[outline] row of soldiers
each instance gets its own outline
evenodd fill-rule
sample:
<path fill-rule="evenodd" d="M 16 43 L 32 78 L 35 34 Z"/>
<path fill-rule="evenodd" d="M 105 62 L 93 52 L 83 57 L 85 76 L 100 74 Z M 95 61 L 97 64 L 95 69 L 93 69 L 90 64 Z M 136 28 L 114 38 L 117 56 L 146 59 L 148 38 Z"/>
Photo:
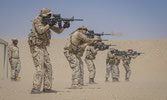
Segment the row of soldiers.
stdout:
<path fill-rule="evenodd" d="M 49 54 L 47 50 L 47 46 L 49 46 L 51 38 L 51 30 L 59 34 L 63 32 L 64 30 L 65 29 L 70 27 L 70 25 L 69 21 L 65 21 L 70 19 L 62 19 L 60 20 L 64 20 L 64 24 L 63 26 L 57 21 L 61 21 L 53 18 L 50 22 L 51 17 L 53 12 L 49 9 L 47 8 L 43 8 L 40 12 L 39 16 L 35 17 L 33 21 L 32 26 L 31 33 L 29 33 L 28 38 L 28 42 L 32 56 L 35 67 L 35 73 L 33 81 L 33 87 L 31 91 L 32 94 L 37 94 L 41 93 L 40 88 L 41 90 L 42 82 L 43 84 L 43 90 L 42 92 L 47 93 L 57 92 L 54 90 L 52 90 L 52 66 L 50 62 L 50 59 Z M 100 36 L 95 37 L 92 38 L 88 37 L 87 33 L 88 29 L 84 26 L 80 26 L 80 27 L 75 30 L 75 31 L 71 33 L 64 48 L 64 54 L 67 60 L 72 71 L 72 83 L 71 88 L 76 89 L 81 89 L 84 84 L 84 79 L 83 81 L 84 75 L 83 66 L 83 62 L 81 58 L 83 55 L 85 50 L 86 52 L 86 56 L 85 61 L 88 66 L 88 69 L 90 73 L 89 80 L 90 83 L 94 83 L 95 73 L 95 66 L 93 62 L 93 60 L 94 60 L 98 50 L 100 50 L 105 47 L 104 43 L 98 42 L 102 40 L 101 39 Z M 111 55 L 110 54 L 108 59 L 107 57 L 107 63 L 112 66 L 109 68 L 107 66 L 107 75 L 110 71 L 109 69 L 113 69 L 112 64 L 113 64 L 111 59 L 109 59 Z M 12 73 L 16 73 L 14 74 L 16 75 L 13 74 L 12 79 L 16 80 L 18 76 L 19 70 Z M 8 58 L 11 59 L 11 63 L 14 64 L 12 61 L 15 61 L 15 58 Z M 110 58 L 115 57 L 115 56 L 116 52 L 115 54 Z M 112 72 L 116 73 L 116 69 Z M 86 50 L 84 49 L 88 46 L 89 46 Z M 19 65 L 19 61 L 18 60 L 17 65 Z M 56 26 L 56 23 L 58 23 L 58 26 Z M 116 63 L 114 61 L 114 67 Z M 45 19 L 49 19 L 49 21 L 47 20 Z M 56 16 L 58 15 L 53 15 Z"/>
<path fill-rule="evenodd" d="M 141 54 L 143 54 L 132 50 L 133 49 L 128 49 L 128 51 L 121 51 L 117 49 L 113 48 L 110 48 L 107 54 L 106 63 L 106 71 L 105 82 L 109 82 L 108 78 L 109 78 L 110 73 L 112 74 L 112 78 L 113 82 L 118 82 L 119 80 L 119 67 L 118 67 L 120 63 L 121 59 L 123 63 L 123 67 L 124 66 L 126 72 L 125 76 L 125 80 L 128 81 L 129 81 L 130 76 L 131 74 L 131 70 L 129 64 L 130 66 L 131 59 L 134 59 Z M 99 48 L 94 48 L 97 46 L 88 46 L 86 50 L 84 51 L 86 52 L 85 55 L 85 61 L 87 65 L 89 73 L 89 82 L 90 84 L 95 83 L 94 80 L 96 72 L 95 64 L 94 64 L 93 60 L 95 60 L 97 53 L 99 50 Z"/>
<path fill-rule="evenodd" d="M 123 67 L 124 67 L 126 72 L 125 76 L 125 80 L 128 81 L 129 81 L 130 76 L 131 74 L 131 70 L 129 64 L 130 66 L 131 60 L 132 59 L 134 59 L 141 54 L 142 54 L 144 53 L 139 53 L 135 51 L 131 50 L 133 49 L 128 49 L 128 51 L 121 51 L 117 49 L 111 48 L 110 49 L 108 53 L 107 52 L 106 65 L 106 77 L 105 81 L 108 82 L 108 80 L 110 73 L 112 74 L 112 78 L 113 82 L 118 82 L 119 80 L 119 67 L 118 67 L 120 63 L 121 59 L 123 63 Z"/>
<path fill-rule="evenodd" d="M 108 79 L 111 72 L 112 76 L 113 82 L 115 82 L 119 81 L 119 67 L 120 61 L 122 58 L 123 65 L 125 69 L 126 73 L 125 76 L 125 80 L 128 82 L 131 74 L 131 70 L 129 64 L 130 66 L 131 59 L 134 59 L 142 53 L 136 53 L 138 52 L 131 50 L 133 49 L 128 49 L 128 51 L 119 51 L 118 49 L 110 48 L 110 49 L 107 54 L 106 63 L 106 77 L 105 81 L 108 82 Z M 19 49 L 17 45 L 18 44 L 18 40 L 15 38 L 13 38 L 12 41 L 12 45 L 9 46 L 8 54 L 9 60 L 11 67 L 11 80 L 13 80 L 15 81 L 20 79 L 20 77 L 18 77 L 21 67 L 21 63 L 19 57 Z M 100 43 L 95 43 L 95 45 L 93 45 L 87 46 L 86 50 L 85 51 L 85 62 L 87 65 L 89 73 L 89 82 L 90 84 L 95 83 L 94 80 L 96 72 L 96 68 L 94 63 L 93 60 L 95 60 L 97 53 L 99 50 L 100 49 L 95 47 Z"/>

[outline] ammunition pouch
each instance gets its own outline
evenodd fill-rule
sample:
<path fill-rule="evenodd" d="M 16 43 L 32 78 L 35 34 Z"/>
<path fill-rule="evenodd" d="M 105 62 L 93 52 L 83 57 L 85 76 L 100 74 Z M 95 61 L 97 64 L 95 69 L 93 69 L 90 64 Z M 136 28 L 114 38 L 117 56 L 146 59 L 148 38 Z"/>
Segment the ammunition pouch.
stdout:
<path fill-rule="evenodd" d="M 37 33 L 31 32 L 30 34 L 29 32 L 28 38 L 28 42 L 30 46 L 41 45 L 42 44 L 42 40 L 41 39 L 37 37 Z"/>
<path fill-rule="evenodd" d="M 90 54 L 85 57 L 90 60 L 94 60 L 96 58 L 92 55 Z"/>
<path fill-rule="evenodd" d="M 50 43 L 51 36 L 50 33 L 39 35 L 38 34 L 38 33 L 31 32 L 30 34 L 29 32 L 28 38 L 28 42 L 30 46 L 36 46 L 34 45 L 38 46 L 42 46 L 40 45 L 44 46 L 48 46 Z"/>

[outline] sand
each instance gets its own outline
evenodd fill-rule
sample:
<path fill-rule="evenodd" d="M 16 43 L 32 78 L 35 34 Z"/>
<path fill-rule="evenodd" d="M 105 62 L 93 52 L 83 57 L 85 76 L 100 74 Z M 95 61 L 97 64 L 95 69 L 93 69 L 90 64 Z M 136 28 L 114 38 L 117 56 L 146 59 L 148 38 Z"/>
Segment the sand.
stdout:
<path fill-rule="evenodd" d="M 66 39 L 52 39 L 48 50 L 50 54 L 51 62 L 53 69 L 53 88 L 59 92 L 55 93 L 29 94 L 32 88 L 33 75 L 35 70 L 33 62 L 26 39 L 19 40 L 19 45 L 20 50 L 21 70 L 20 74 L 21 80 L 17 82 L 10 81 L 10 79 L 6 80 L 2 80 L 1 75 L 0 84 L 0 100 L 167 100 L 167 77 L 166 79 L 167 73 L 167 51 L 166 53 L 167 48 L 166 43 L 167 45 L 167 39 L 155 40 L 113 40 L 105 42 L 117 45 L 113 48 L 117 48 L 121 50 L 126 50 L 130 48 L 136 50 L 140 52 L 144 52 L 145 54 L 138 57 L 130 64 L 132 72 L 130 82 L 126 82 L 124 79 L 125 75 L 125 71 L 123 67 L 121 62 L 119 66 L 120 70 L 120 82 L 116 83 L 112 82 L 111 77 L 109 83 L 104 83 L 105 77 L 105 73 L 106 67 L 105 63 L 106 55 L 108 50 L 99 52 L 96 57 L 97 59 L 94 61 L 96 66 L 96 76 L 95 80 L 97 84 L 88 84 L 88 72 L 86 64 L 84 62 L 84 80 L 85 86 L 81 89 L 68 89 L 71 85 L 71 70 L 67 61 L 63 53 L 63 48 L 65 44 Z M 2 70 L 2 64 L 3 60 L 2 55 L 0 59 L 0 66 Z M 10 76 L 10 66 L 8 63 L 9 67 L 9 78 Z M 0 46 L 0 50 L 2 50 L 3 50 L 3 46 Z M 11 41 L 7 40 L 10 45 Z M 0 51 L 1 56 L 3 53 Z"/>

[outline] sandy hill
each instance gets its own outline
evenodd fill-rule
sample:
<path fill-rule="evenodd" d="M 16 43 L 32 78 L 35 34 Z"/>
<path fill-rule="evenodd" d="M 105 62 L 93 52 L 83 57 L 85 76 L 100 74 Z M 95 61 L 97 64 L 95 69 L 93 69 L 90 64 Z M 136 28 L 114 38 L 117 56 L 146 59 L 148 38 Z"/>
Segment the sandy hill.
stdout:
<path fill-rule="evenodd" d="M 167 39 L 155 40 L 113 40 L 105 42 L 117 45 L 117 46 L 113 47 L 122 50 L 126 50 L 130 48 L 140 52 L 144 52 L 145 54 L 138 57 L 134 60 L 132 60 L 131 67 L 132 71 L 131 82 L 124 82 L 124 76 L 125 72 L 121 62 L 120 67 L 119 65 L 121 75 L 120 76 L 120 83 L 113 83 L 111 80 L 108 84 L 104 82 L 105 78 L 105 71 L 106 69 L 105 62 L 107 51 L 100 51 L 97 56 L 95 61 L 96 69 L 96 76 L 95 80 L 98 84 L 91 85 L 87 84 L 88 82 L 88 73 L 86 64 L 84 64 L 85 78 L 85 85 L 82 89 L 76 90 L 68 89 L 71 84 L 71 70 L 65 57 L 63 53 L 63 48 L 65 44 L 66 39 L 52 39 L 48 50 L 50 54 L 51 61 L 53 68 L 53 89 L 56 89 L 58 91 L 56 94 L 50 93 L 52 94 L 47 94 L 33 95 L 29 94 L 32 87 L 32 83 L 34 71 L 35 70 L 32 59 L 26 39 L 22 39 L 24 40 L 19 40 L 20 55 L 22 68 L 20 73 L 21 79 L 19 82 L 12 82 L 9 80 L 0 80 L 0 100 L 47 100 L 45 99 L 52 100 L 167 100 L 167 77 L 166 79 L 167 73 L 167 54 L 166 52 L 167 48 L 166 43 L 167 45 Z M 10 65 L 9 67 L 9 78 L 10 76 Z M 8 40 L 9 44 L 12 42 Z M 0 49 L 3 50 L 1 45 Z M 2 57 L 0 60 L 2 62 Z M 2 51 L 1 54 L 2 56 Z"/>

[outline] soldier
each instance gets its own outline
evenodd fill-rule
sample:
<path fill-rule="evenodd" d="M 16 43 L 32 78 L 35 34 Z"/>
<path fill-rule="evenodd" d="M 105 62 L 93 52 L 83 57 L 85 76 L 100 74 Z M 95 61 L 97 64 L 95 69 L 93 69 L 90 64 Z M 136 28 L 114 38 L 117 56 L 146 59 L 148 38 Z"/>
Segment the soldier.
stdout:
<path fill-rule="evenodd" d="M 85 53 L 86 51 L 85 55 L 86 53 L 85 57 L 85 61 L 87 65 L 89 73 L 89 84 L 91 84 L 95 83 L 94 80 L 96 72 L 96 70 L 95 65 L 93 61 L 95 59 L 95 55 L 96 56 L 99 49 L 97 48 L 95 48 L 94 44 L 93 46 L 89 46 L 87 47 Z"/>
<path fill-rule="evenodd" d="M 119 55 L 115 55 L 115 50 L 117 49 L 111 48 L 110 49 L 108 53 L 107 52 L 106 65 L 106 77 L 105 82 L 108 82 L 109 81 L 108 78 L 111 71 L 112 77 L 113 82 L 118 82 L 119 80 L 119 70 L 118 66 L 120 62 L 120 56 Z"/>
<path fill-rule="evenodd" d="M 47 23 L 42 21 L 43 18 L 50 18 L 52 13 L 53 13 L 50 9 L 46 8 L 44 8 L 40 10 L 40 15 L 34 18 L 32 25 L 32 29 L 30 34 L 29 35 L 28 41 L 32 55 L 36 71 L 35 72 L 33 83 L 33 87 L 31 91 L 32 94 L 37 94 L 41 93 L 40 90 L 42 83 L 43 80 L 43 92 L 48 93 L 55 92 L 57 91 L 52 90 L 52 66 L 50 62 L 49 54 L 47 50 L 47 46 L 49 46 L 51 37 L 51 33 L 50 29 L 55 32 L 59 34 L 63 32 L 65 28 L 67 28 L 71 25 L 68 22 L 64 24 L 62 28 L 59 28 L 55 25 L 56 21 L 54 22 Z"/>
<path fill-rule="evenodd" d="M 20 80 L 20 78 L 19 76 L 18 78 L 19 74 L 21 68 L 21 64 L 19 56 L 19 49 L 17 45 L 18 44 L 18 40 L 15 38 L 13 38 L 12 41 L 12 43 L 9 47 L 8 54 L 9 60 L 11 67 L 11 80 L 14 81 Z"/>
<path fill-rule="evenodd" d="M 128 81 L 129 81 L 130 75 L 131 75 L 131 71 L 130 66 L 129 67 L 132 57 L 134 59 L 138 56 L 136 55 L 131 55 L 134 51 L 132 49 L 128 49 L 127 55 L 123 55 L 122 57 L 123 65 L 125 69 L 126 73 L 125 76 L 125 80 Z"/>
<path fill-rule="evenodd" d="M 89 45 L 95 41 L 101 39 L 98 37 L 94 39 L 91 39 L 87 37 L 86 33 L 88 29 L 84 26 L 80 26 L 77 30 L 71 33 L 69 39 L 68 37 L 67 42 L 64 48 L 64 54 L 66 57 L 72 70 L 72 84 L 71 88 L 74 89 L 80 89 L 83 87 L 80 85 L 84 85 L 84 75 L 83 66 L 83 62 L 81 58 L 83 55 L 85 49 L 87 45 Z"/>

